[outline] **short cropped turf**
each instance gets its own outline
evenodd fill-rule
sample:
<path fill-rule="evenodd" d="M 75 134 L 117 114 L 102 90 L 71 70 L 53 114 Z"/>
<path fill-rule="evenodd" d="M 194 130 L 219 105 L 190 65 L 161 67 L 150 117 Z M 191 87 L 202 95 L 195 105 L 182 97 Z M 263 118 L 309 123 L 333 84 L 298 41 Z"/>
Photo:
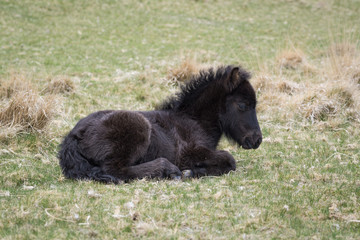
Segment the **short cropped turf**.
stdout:
<path fill-rule="evenodd" d="M 360 239 L 360 46 L 360 2 L 356 0 L 268 0 L 220 1 L 204 0 L 120 1 L 0 0 L 0 239 Z M 107 185 L 89 181 L 74 181 L 63 178 L 57 157 L 58 146 L 62 139 L 81 118 L 95 111 L 108 109 L 151 110 L 164 99 L 175 92 L 181 83 L 201 68 L 229 64 L 240 64 L 252 73 L 252 83 L 258 95 L 257 113 L 263 136 L 263 142 L 258 150 L 243 150 L 224 138 L 218 147 L 230 152 L 237 160 L 237 170 L 222 176 L 179 181 L 143 179 L 120 185 Z"/>

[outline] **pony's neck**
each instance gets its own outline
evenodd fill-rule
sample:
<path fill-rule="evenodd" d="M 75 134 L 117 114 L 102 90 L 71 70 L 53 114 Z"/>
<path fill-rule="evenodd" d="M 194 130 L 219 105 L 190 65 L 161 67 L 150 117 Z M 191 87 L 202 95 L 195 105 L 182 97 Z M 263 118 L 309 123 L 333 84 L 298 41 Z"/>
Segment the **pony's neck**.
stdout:
<path fill-rule="evenodd" d="M 181 91 L 161 104 L 158 108 L 160 110 L 170 111 L 185 115 L 197 121 L 203 128 L 211 140 L 213 146 L 216 147 L 222 134 L 222 130 L 219 119 L 219 112 L 222 107 L 228 91 L 225 79 L 229 73 L 229 67 L 225 68 L 220 68 L 216 71 L 210 69 L 207 71 L 203 71 L 191 81 L 185 85 L 181 87 Z"/>
<path fill-rule="evenodd" d="M 185 114 L 191 118 L 197 120 L 207 134 L 211 142 L 211 147 L 215 149 L 219 142 L 222 135 L 222 129 L 220 123 L 219 117 L 219 113 L 221 106 L 221 100 L 223 96 L 218 92 L 214 91 L 214 93 L 209 95 L 210 94 L 203 94 L 190 105 L 186 108 L 182 109 L 181 113 Z"/>

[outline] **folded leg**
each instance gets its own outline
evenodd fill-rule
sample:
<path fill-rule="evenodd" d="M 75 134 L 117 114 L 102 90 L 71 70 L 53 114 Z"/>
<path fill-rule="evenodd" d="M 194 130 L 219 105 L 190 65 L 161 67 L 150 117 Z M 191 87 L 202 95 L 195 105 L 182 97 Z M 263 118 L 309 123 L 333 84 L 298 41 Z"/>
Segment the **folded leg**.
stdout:
<path fill-rule="evenodd" d="M 229 152 L 225 151 L 215 151 L 202 147 L 198 146 L 187 150 L 182 159 L 180 167 L 181 170 L 186 170 L 190 169 L 192 172 L 192 176 L 197 177 L 208 175 L 216 176 L 224 174 L 236 169 L 236 163 L 233 157 Z M 186 174 L 189 175 L 189 173 Z"/>
<path fill-rule="evenodd" d="M 162 178 L 181 179 L 181 172 L 178 167 L 173 164 L 165 158 L 158 158 L 158 159 L 137 165 L 126 167 L 122 169 L 117 175 L 120 178 L 126 181 L 133 179 L 140 179 L 148 177 L 149 178 Z"/>

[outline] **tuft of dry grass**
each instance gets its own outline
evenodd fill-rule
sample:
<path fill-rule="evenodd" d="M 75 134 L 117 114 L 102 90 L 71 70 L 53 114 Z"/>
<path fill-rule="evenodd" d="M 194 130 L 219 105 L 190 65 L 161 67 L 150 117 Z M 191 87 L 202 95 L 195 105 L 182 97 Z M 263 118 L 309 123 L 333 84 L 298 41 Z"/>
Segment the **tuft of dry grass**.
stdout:
<path fill-rule="evenodd" d="M 0 81 L 0 99 L 5 98 L 9 98 L 15 93 L 21 91 L 26 91 L 30 89 L 32 89 L 32 85 L 28 77 L 27 77 L 23 74 L 13 72 L 9 74 L 7 78 L 1 78 Z"/>
<path fill-rule="evenodd" d="M 57 76 L 53 78 L 48 80 L 50 80 L 45 90 L 46 93 L 57 94 L 64 94 L 73 92 L 75 89 L 75 84 L 69 77 L 65 76 Z"/>
<path fill-rule="evenodd" d="M 359 94 L 358 90 L 348 83 L 344 82 L 327 82 L 318 86 L 306 96 L 304 98 L 300 108 L 304 116 L 309 119 L 313 122 L 318 121 L 324 121 L 330 118 L 339 118 L 343 117 L 348 118 L 353 118 L 359 110 L 359 104 L 360 102 L 358 98 Z"/>
<path fill-rule="evenodd" d="M 291 95 L 300 89 L 300 85 L 298 83 L 279 78 L 275 76 L 266 75 L 264 74 L 260 74 L 253 79 L 252 82 L 253 87 L 259 92 L 268 91 L 273 91 L 285 93 Z M 280 79 L 278 80 L 273 80 L 275 79 Z"/>
<path fill-rule="evenodd" d="M 333 43 L 329 48 L 329 55 L 332 55 L 342 57 L 350 55 L 353 56 L 357 53 L 357 47 L 355 43 L 347 42 L 349 41 L 343 41 L 345 42 L 337 43 Z"/>
<path fill-rule="evenodd" d="M 1 140 L 15 136 L 18 133 L 24 131 L 40 131 L 47 126 L 58 112 L 59 108 L 59 98 L 52 94 L 41 95 L 38 90 L 39 86 L 33 82 L 32 82 L 30 77 L 23 74 L 11 73 L 5 78 L 1 79 L 0 92 L 0 131 L 1 129 L 0 138 Z M 54 93 L 65 89 L 64 84 L 56 85 L 57 81 L 48 89 L 52 89 Z"/>
<path fill-rule="evenodd" d="M 300 108 L 302 116 L 303 116 L 307 119 L 310 119 L 312 123 L 313 122 L 322 120 L 323 121 L 328 120 L 329 115 L 330 116 L 335 116 L 338 111 L 339 110 L 337 106 L 336 101 L 334 101 L 324 98 L 321 96 L 312 95 L 304 99 L 304 100 Z"/>
<path fill-rule="evenodd" d="M 50 121 L 56 113 L 56 99 L 54 96 L 50 95 L 42 97 L 36 91 L 31 90 L 29 91 L 22 91 L 14 94 L 0 112 L 0 122 L 2 126 L 21 126 L 21 128 L 25 130 L 27 129 L 40 130 L 44 128 Z"/>
<path fill-rule="evenodd" d="M 360 89 L 360 68 L 356 69 L 355 68 L 352 72 L 352 74 L 351 78 L 358 86 Z"/>
<path fill-rule="evenodd" d="M 294 48 L 290 50 L 284 50 L 279 53 L 276 58 L 276 62 L 280 69 L 299 70 L 303 73 L 306 74 L 313 74 L 317 72 L 316 68 L 308 63 L 305 53 L 300 49 L 298 48 Z"/>
<path fill-rule="evenodd" d="M 356 78 L 357 74 L 359 74 L 360 70 L 360 54 L 357 48 L 357 44 L 348 42 L 349 41 L 345 41 L 340 43 L 335 43 L 330 46 L 327 54 L 328 56 L 327 61 L 328 69 L 329 69 L 328 73 L 329 77 L 335 79 L 339 79 L 351 76 Z"/>
<path fill-rule="evenodd" d="M 169 79 L 173 81 L 182 82 L 186 82 L 190 80 L 192 76 L 197 75 L 202 68 L 204 68 L 204 65 L 199 63 L 194 57 L 186 57 L 179 65 L 175 67 L 170 69 L 168 75 L 167 79 Z"/>
<path fill-rule="evenodd" d="M 283 51 L 276 59 L 276 64 L 281 68 L 271 73 L 264 71 L 256 76 L 252 81 L 253 85 L 259 96 L 259 111 L 273 115 L 275 113 L 282 118 L 287 117 L 298 118 L 315 123 L 330 120 L 335 123 L 340 124 L 346 121 L 360 121 L 360 87 L 359 83 L 360 69 L 359 64 L 360 60 L 358 51 L 353 44 L 334 44 L 330 48 L 331 50 L 330 54 L 315 61 L 311 64 L 303 60 L 307 58 L 304 52 L 300 50 L 292 51 Z M 303 71 L 297 72 L 291 71 L 283 72 L 282 68 L 294 69 L 296 68 Z M 304 74 L 308 68 L 318 70 L 311 72 L 314 74 Z M 304 69 L 305 65 L 309 66 Z"/>
<path fill-rule="evenodd" d="M 300 85 L 294 82 L 286 81 L 282 81 L 278 84 L 277 88 L 278 86 L 279 91 L 290 95 L 294 95 L 292 94 L 300 89 Z"/>
<path fill-rule="evenodd" d="M 279 66 L 289 69 L 295 69 L 302 65 L 305 61 L 305 54 L 299 49 L 296 49 L 292 50 L 285 50 L 280 53 L 277 57 L 277 62 Z"/>

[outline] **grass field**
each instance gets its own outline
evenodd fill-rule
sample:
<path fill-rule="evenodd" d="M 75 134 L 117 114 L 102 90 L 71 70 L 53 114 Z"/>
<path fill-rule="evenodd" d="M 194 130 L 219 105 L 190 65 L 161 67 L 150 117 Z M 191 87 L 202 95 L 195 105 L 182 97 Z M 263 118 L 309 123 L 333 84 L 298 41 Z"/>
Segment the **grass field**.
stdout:
<path fill-rule="evenodd" d="M 0 0 L 0 239 L 129 239 L 134 238 L 157 239 L 360 239 L 360 42 L 360 2 L 356 0 L 270 0 L 218 1 L 204 0 L 120 1 Z M 182 181 L 170 181 L 140 180 L 121 185 L 107 185 L 91 182 L 77 182 L 64 179 L 56 157 L 58 146 L 62 138 L 81 118 L 94 111 L 108 109 L 150 110 L 163 99 L 175 92 L 180 81 L 204 66 L 215 66 L 222 64 L 240 64 L 253 73 L 252 82 L 258 94 L 258 116 L 264 139 L 258 150 L 242 150 L 223 138 L 219 148 L 230 151 L 237 161 L 237 170 L 221 177 L 211 177 Z"/>

